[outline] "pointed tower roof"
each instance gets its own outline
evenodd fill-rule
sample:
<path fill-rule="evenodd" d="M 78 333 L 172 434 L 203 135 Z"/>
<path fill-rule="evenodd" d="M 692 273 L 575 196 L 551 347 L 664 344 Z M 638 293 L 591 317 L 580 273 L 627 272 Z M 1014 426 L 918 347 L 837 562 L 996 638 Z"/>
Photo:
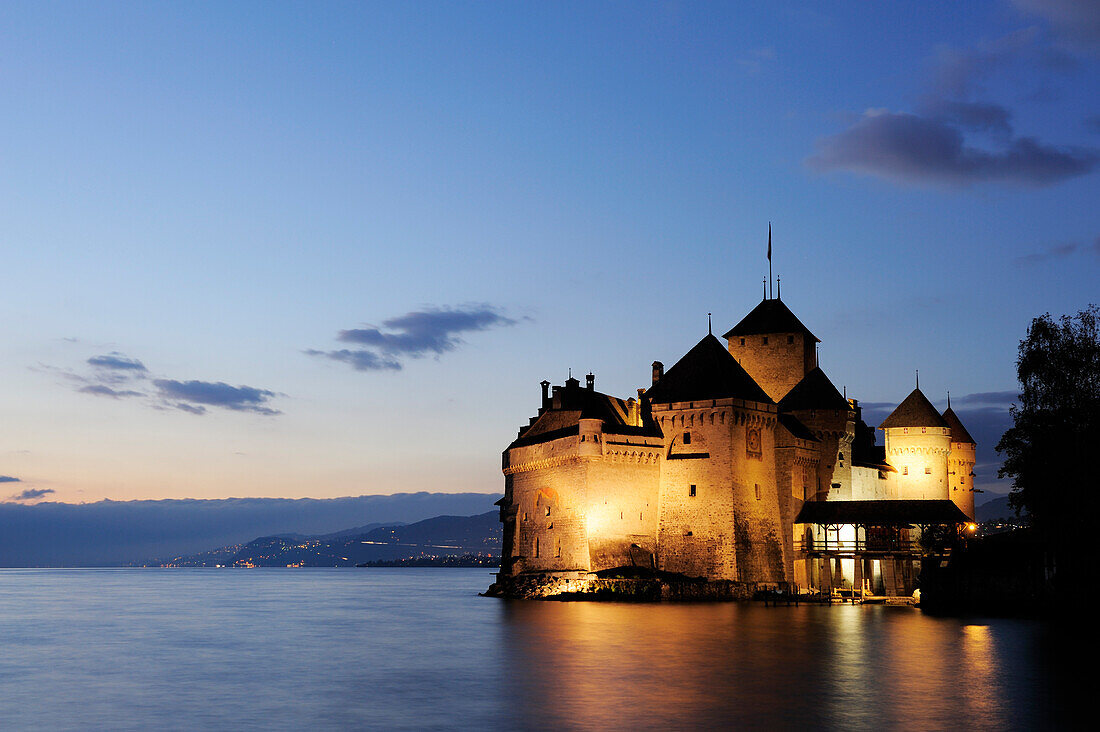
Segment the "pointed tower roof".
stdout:
<path fill-rule="evenodd" d="M 944 420 L 951 430 L 951 441 L 955 442 L 976 444 L 976 443 L 953 410 L 949 406 L 942 416 Z"/>
<path fill-rule="evenodd" d="M 779 409 L 786 412 L 810 409 L 849 409 L 850 405 L 819 367 L 815 367 L 779 401 Z"/>
<path fill-rule="evenodd" d="M 918 388 L 913 390 L 902 402 L 878 427 L 882 428 L 909 427 L 948 427 L 948 424 L 922 392 Z"/>
<path fill-rule="evenodd" d="M 736 336 L 778 333 L 801 333 L 806 335 L 816 342 L 820 342 L 780 299 L 764 299 L 756 307 L 728 332 L 723 337 L 727 339 Z"/>
<path fill-rule="evenodd" d="M 735 398 L 771 404 L 775 403 L 740 365 L 716 337 L 708 334 L 671 367 L 663 375 L 645 394 L 652 403 L 665 403 L 724 398 Z"/>

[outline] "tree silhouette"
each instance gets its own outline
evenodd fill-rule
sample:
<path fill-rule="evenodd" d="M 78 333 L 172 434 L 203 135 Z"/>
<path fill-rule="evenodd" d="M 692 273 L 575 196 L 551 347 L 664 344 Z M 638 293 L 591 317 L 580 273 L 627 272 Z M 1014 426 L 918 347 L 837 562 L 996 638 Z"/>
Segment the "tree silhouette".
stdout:
<path fill-rule="evenodd" d="M 1091 305 L 1074 316 L 1065 315 L 1056 321 L 1049 313 L 1034 319 L 1019 346 L 1017 373 L 1021 388 L 1019 404 L 1010 409 L 1015 424 L 1004 434 L 995 449 L 1006 457 L 999 477 L 1012 477 L 1014 485 L 1009 501 L 1018 513 L 1027 511 L 1036 530 L 1052 548 L 1082 541 L 1095 518 L 1096 495 L 1100 490 L 1100 471 L 1097 464 L 1100 435 L 1100 335 L 1097 305 Z"/>

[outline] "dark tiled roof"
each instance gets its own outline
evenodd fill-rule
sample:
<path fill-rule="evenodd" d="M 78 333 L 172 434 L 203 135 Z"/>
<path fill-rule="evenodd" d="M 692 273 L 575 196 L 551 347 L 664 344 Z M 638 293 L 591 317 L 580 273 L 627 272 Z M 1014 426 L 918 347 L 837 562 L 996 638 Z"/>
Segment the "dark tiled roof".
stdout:
<path fill-rule="evenodd" d="M 815 342 L 820 341 L 799 320 L 780 299 L 765 299 L 728 332 L 723 337 L 727 339 L 734 336 L 780 333 L 801 333 L 809 336 Z"/>
<path fill-rule="evenodd" d="M 807 409 L 850 409 L 850 405 L 819 367 L 815 367 L 779 401 L 779 407 L 781 411 L 795 411 Z"/>
<path fill-rule="evenodd" d="M 601 420 L 603 433 L 608 434 L 647 436 L 662 436 L 660 429 L 643 411 L 643 424 L 637 427 L 627 422 L 628 408 L 626 401 L 588 388 L 581 387 L 576 379 L 569 379 L 559 393 L 561 406 L 544 410 L 520 435 L 509 447 L 517 447 L 545 442 L 562 437 L 579 434 L 579 419 L 593 418 Z"/>
<path fill-rule="evenodd" d="M 875 444 L 875 438 L 874 429 L 869 427 L 861 419 L 856 423 L 855 434 L 851 447 L 851 462 L 853 466 L 875 468 L 888 472 L 896 472 L 896 470 L 886 462 L 885 447 Z"/>
<path fill-rule="evenodd" d="M 951 430 L 951 441 L 953 442 L 977 444 L 971 436 L 962 423 L 954 411 L 950 407 L 941 415 Z"/>
<path fill-rule="evenodd" d="M 882 428 L 909 427 L 948 427 L 948 424 L 922 392 L 917 388 L 878 426 Z"/>
<path fill-rule="evenodd" d="M 675 364 L 665 372 L 661 379 L 645 393 L 651 403 L 669 403 L 724 398 L 734 398 L 772 404 L 772 400 L 738 363 L 717 338 L 708 334 Z"/>
<path fill-rule="evenodd" d="M 967 523 L 970 519 L 950 500 L 877 500 L 855 501 L 809 501 L 804 503 L 793 523 L 828 524 L 883 524 L 892 525 L 915 524 L 922 525 Z"/>
<path fill-rule="evenodd" d="M 816 442 L 820 441 L 809 428 L 792 415 L 780 413 L 777 418 L 779 423 L 784 427 L 796 438 Z"/>

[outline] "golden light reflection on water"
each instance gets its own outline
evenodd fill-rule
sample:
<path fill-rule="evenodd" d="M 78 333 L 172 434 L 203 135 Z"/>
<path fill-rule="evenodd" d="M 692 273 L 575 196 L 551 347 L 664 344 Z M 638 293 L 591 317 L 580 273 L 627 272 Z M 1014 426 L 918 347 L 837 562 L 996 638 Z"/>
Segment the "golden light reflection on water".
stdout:
<path fill-rule="evenodd" d="M 639 605 L 627 604 L 508 602 L 503 614 L 509 692 L 532 725 L 542 728 L 595 729 L 713 727 L 766 728 L 805 726 L 833 728 L 1001 729 L 1014 726 L 1048 708 L 1043 699 L 1009 694 L 996 673 L 1008 661 L 989 627 L 931 618 L 909 608 L 818 606 L 766 608 L 753 604 Z M 1030 693 L 1041 697 L 1046 691 L 1033 689 Z"/>

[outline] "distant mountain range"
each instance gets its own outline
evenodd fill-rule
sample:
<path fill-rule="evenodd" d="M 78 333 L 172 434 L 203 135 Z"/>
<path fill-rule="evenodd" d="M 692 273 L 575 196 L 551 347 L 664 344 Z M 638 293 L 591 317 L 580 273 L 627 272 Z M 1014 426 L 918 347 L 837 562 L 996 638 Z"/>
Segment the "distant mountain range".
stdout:
<path fill-rule="evenodd" d="M 1009 506 L 1009 496 L 1005 495 L 1003 496 L 998 496 L 980 505 L 976 506 L 975 511 L 975 518 L 978 523 L 1000 519 L 1016 519 L 1015 511 Z"/>
<path fill-rule="evenodd" d="M 360 536 L 383 526 L 392 528 L 434 517 L 475 515 L 490 511 L 500 494 L 478 493 L 445 494 L 420 492 L 324 499 L 235 498 L 214 500 L 102 501 L 85 504 L 45 502 L 33 505 L 0 502 L 0 567 L 84 567 L 152 564 L 158 558 L 187 556 L 216 547 L 228 548 L 252 537 L 339 539 L 339 535 Z"/>
<path fill-rule="evenodd" d="M 261 537 L 244 544 L 238 544 L 187 556 L 179 556 L 155 562 L 159 566 L 212 567 L 331 567 L 352 566 L 368 562 L 415 559 L 420 560 L 433 560 L 445 557 L 469 556 L 500 559 L 502 532 L 497 510 L 472 516 L 440 516 L 409 524 L 394 524 L 377 527 L 366 526 L 324 535 L 306 536 L 297 534 Z"/>

